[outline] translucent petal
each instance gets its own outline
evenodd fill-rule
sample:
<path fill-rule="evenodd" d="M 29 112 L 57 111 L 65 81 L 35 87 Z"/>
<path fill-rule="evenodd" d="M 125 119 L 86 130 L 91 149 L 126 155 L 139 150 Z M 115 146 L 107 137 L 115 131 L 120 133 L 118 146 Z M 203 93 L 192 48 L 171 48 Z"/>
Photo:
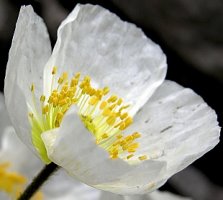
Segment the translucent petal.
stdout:
<path fill-rule="evenodd" d="M 0 114 L 1 112 L 0 117 L 0 126 L 2 133 L 4 130 L 4 129 L 11 125 L 11 122 L 10 121 L 6 110 L 5 101 L 4 97 L 2 93 L 0 93 Z M 2 135 L 3 134 L 0 134 L 0 139 Z"/>
<path fill-rule="evenodd" d="M 51 57 L 44 72 L 44 87 L 46 95 L 50 90 L 51 76 L 52 66 L 58 66 L 58 75 L 65 71 L 69 72 L 70 75 L 80 71 L 84 75 L 90 75 L 95 86 L 101 86 L 99 87 L 109 86 L 112 92 L 122 97 L 128 102 L 134 105 L 131 112 L 134 113 L 145 103 L 155 90 L 162 82 L 166 73 L 166 58 L 159 46 L 146 37 L 142 30 L 138 28 L 134 25 L 123 21 L 118 17 L 107 10 L 99 6 L 88 5 L 80 5 L 79 3 L 61 25 L 58 30 L 58 38 Z"/>
<path fill-rule="evenodd" d="M 0 193 L 0 199 L 5 200 L 11 200 L 11 198 L 9 196 L 8 197 L 6 193 Z"/>
<path fill-rule="evenodd" d="M 167 165 L 166 171 L 160 179 L 166 179 L 186 167 L 211 149 L 219 142 L 220 128 L 218 125 L 216 114 L 203 100 L 203 99 L 190 89 L 184 88 L 176 83 L 169 81 L 165 81 L 159 88 L 152 97 L 136 115 L 134 119 L 134 123 L 129 131 L 137 130 L 143 134 L 139 141 L 141 148 L 138 149 L 137 154 L 145 154 L 152 160 L 166 161 Z"/>
<path fill-rule="evenodd" d="M 2 136 L 0 154 L 0 163 L 10 163 L 10 169 L 13 171 L 18 172 L 26 176 L 27 177 L 33 177 L 42 167 L 41 161 L 22 143 L 15 133 L 13 127 L 8 127 L 4 132 L 3 134 L 1 133 Z"/>
<path fill-rule="evenodd" d="M 27 104 L 30 104 L 32 100 L 32 97 L 30 89 L 32 82 L 35 86 L 35 93 L 38 98 L 42 90 L 43 83 L 42 79 L 43 75 L 43 70 L 44 66 L 48 59 L 51 53 L 51 47 L 49 37 L 45 25 L 40 17 L 35 14 L 31 6 L 23 6 L 20 11 L 9 55 L 6 72 L 4 93 L 5 93 L 6 104 L 9 114 L 12 123 L 15 128 L 17 133 L 22 140 L 31 147 L 31 141 L 30 137 L 31 135 L 30 126 L 28 120 Z"/>
<path fill-rule="evenodd" d="M 41 161 L 21 142 L 15 133 L 14 129 L 12 127 L 8 127 L 1 136 L 0 145 L 0 163 L 10 163 L 10 170 L 13 172 L 17 172 L 25 176 L 28 180 L 30 182 L 35 175 L 42 169 L 43 165 Z M 100 191 L 88 186 L 76 181 L 70 177 L 61 169 L 49 179 L 41 190 L 43 193 L 44 199 L 49 200 L 88 200 L 90 196 L 91 200 L 98 200 L 100 195 Z M 4 198 L 1 199 L 8 199 L 5 195 Z M 3 195 L 0 190 L 0 198 L 2 194 Z"/>
<path fill-rule="evenodd" d="M 75 180 L 69 176 L 68 176 L 66 172 L 64 172 L 62 168 L 56 174 L 49 179 L 42 189 L 42 190 L 44 194 L 44 199 L 51 200 L 90 200 L 88 199 L 95 200 L 99 200 L 99 196 L 101 195 L 101 191 L 88 186 Z"/>
<path fill-rule="evenodd" d="M 109 153 L 96 145 L 94 138 L 88 130 L 84 126 L 78 115 L 75 111 L 75 106 L 68 111 L 68 112 L 65 116 L 60 128 L 49 131 L 42 134 L 42 137 L 46 147 L 49 158 L 54 162 L 65 169 L 68 173 L 68 174 L 93 187 L 120 194 L 139 193 L 147 192 L 153 190 L 165 182 L 165 179 L 162 183 L 155 180 L 164 172 L 166 164 L 165 162 L 155 161 L 150 160 L 143 162 L 139 165 L 131 165 L 119 159 L 113 160 L 109 158 Z"/>
<path fill-rule="evenodd" d="M 106 192 L 102 192 L 100 200 L 192 200 L 189 198 L 183 197 L 167 192 L 161 192 L 157 190 L 154 192 L 142 195 L 136 195 L 126 196 L 118 195 Z"/>

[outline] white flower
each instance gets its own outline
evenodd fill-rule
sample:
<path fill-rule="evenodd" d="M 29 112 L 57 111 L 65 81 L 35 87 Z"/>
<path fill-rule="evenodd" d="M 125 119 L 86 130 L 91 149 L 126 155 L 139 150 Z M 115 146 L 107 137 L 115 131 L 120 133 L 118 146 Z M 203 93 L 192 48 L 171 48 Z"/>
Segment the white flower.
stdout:
<path fill-rule="evenodd" d="M 160 47 L 147 38 L 141 30 L 132 24 L 122 21 L 115 15 L 99 6 L 85 5 L 77 5 L 68 17 L 63 21 L 58 30 L 58 38 L 52 54 L 48 33 L 42 20 L 35 14 L 30 6 L 21 8 L 9 56 L 5 81 L 5 93 L 6 103 L 9 115 L 16 132 L 23 142 L 36 152 L 45 163 L 54 162 L 66 170 L 68 174 L 93 187 L 119 194 L 136 194 L 152 191 L 164 184 L 169 177 L 186 167 L 211 149 L 218 143 L 220 130 L 215 112 L 204 102 L 202 98 L 189 89 L 186 89 L 172 81 L 164 81 L 166 70 L 166 59 Z"/>
<path fill-rule="evenodd" d="M 18 139 L 13 128 L 7 121 L 8 117 L 4 107 L 3 96 L 4 95 L 0 94 L 0 114 L 1 122 L 6 122 L 0 124 L 0 178 L 0 200 L 9 200 L 16 199 L 26 186 L 39 171 L 43 165 L 41 161 Z M 92 200 L 99 200 L 101 193 L 100 191 L 75 181 L 65 174 L 63 170 L 59 170 L 44 186 L 31 200 L 88 200 L 90 196 Z"/>
<path fill-rule="evenodd" d="M 0 128 L 2 131 L 0 134 L 0 173 L 1 177 L 0 182 L 0 199 L 2 200 L 15 199 L 18 194 L 24 190 L 27 183 L 31 181 L 33 176 L 39 172 L 39 170 L 42 166 L 41 161 L 34 156 L 30 151 L 16 136 L 12 126 L 8 122 L 8 118 L 4 103 L 3 96 L 4 95 L 0 94 L 0 115 L 1 121 Z M 114 194 L 107 192 L 100 191 L 80 183 L 77 183 L 72 180 L 62 171 L 60 169 L 52 179 L 48 181 L 46 185 L 31 199 L 36 200 L 76 200 L 74 199 L 83 200 L 132 200 L 189 200 L 189 199 L 180 197 L 166 192 L 162 192 L 156 191 L 150 194 L 145 195 L 133 196 L 123 196 Z M 4 190 L 7 188 L 8 191 Z"/>

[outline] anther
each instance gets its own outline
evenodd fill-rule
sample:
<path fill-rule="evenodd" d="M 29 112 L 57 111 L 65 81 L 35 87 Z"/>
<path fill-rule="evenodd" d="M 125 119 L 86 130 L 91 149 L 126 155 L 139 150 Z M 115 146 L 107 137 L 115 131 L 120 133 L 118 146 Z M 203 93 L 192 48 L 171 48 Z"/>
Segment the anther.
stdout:
<path fill-rule="evenodd" d="M 102 101 L 100 105 L 100 109 L 102 110 L 103 109 L 107 106 L 107 102 L 106 101 Z"/>
<path fill-rule="evenodd" d="M 88 103 L 93 106 L 98 103 L 99 99 L 97 97 L 93 96 Z"/>
<path fill-rule="evenodd" d="M 35 87 L 33 83 L 30 88 L 31 92 L 34 92 Z"/>
<path fill-rule="evenodd" d="M 45 100 L 45 96 L 43 95 L 41 95 L 40 100 L 42 102 L 46 101 Z"/>
<path fill-rule="evenodd" d="M 116 138 L 118 139 L 120 139 L 124 136 L 120 135 L 117 135 Z"/>
<path fill-rule="evenodd" d="M 75 74 L 75 78 L 78 79 L 79 79 L 81 74 L 82 73 L 78 72 Z"/>
<path fill-rule="evenodd" d="M 34 116 L 35 115 L 31 112 L 28 113 L 30 114 L 28 114 L 30 118 L 33 118 Z"/>
<path fill-rule="evenodd" d="M 57 67 L 55 65 L 52 70 L 52 75 L 56 74 L 57 72 Z"/>
<path fill-rule="evenodd" d="M 131 154 L 127 156 L 127 159 L 129 159 L 133 157 L 134 155 L 135 154 Z"/>
<path fill-rule="evenodd" d="M 138 137 L 141 137 L 141 134 L 137 132 L 135 132 L 131 135 L 135 138 L 134 139 L 140 138 Z"/>
<path fill-rule="evenodd" d="M 108 101 L 107 99 L 108 103 L 111 103 L 109 102 L 113 103 L 119 98 L 115 95 L 111 95 L 113 96 L 109 97 Z"/>
<path fill-rule="evenodd" d="M 58 83 L 61 84 L 68 78 L 68 75 L 65 71 L 58 80 Z"/>
<path fill-rule="evenodd" d="M 43 107 L 42 110 L 42 114 L 46 114 L 49 110 L 49 106 L 47 105 Z"/>
<path fill-rule="evenodd" d="M 109 117 L 106 121 L 108 125 L 113 126 L 116 120 L 116 118 L 114 117 Z"/>
<path fill-rule="evenodd" d="M 109 87 L 104 87 L 103 90 L 103 94 L 106 95 L 108 94 L 110 90 Z"/>
<path fill-rule="evenodd" d="M 120 115 L 120 119 L 122 120 L 126 118 L 127 116 L 128 118 L 128 113 L 122 113 L 124 114 Z"/>
<path fill-rule="evenodd" d="M 119 98 L 118 102 L 117 100 L 117 105 L 121 105 L 123 101 L 122 98 Z"/>
<path fill-rule="evenodd" d="M 109 137 L 107 133 L 105 133 L 100 137 L 103 139 L 107 139 Z"/>
<path fill-rule="evenodd" d="M 139 156 L 138 159 L 142 161 L 142 160 L 146 160 L 147 158 L 147 156 L 145 155 L 141 156 Z"/>

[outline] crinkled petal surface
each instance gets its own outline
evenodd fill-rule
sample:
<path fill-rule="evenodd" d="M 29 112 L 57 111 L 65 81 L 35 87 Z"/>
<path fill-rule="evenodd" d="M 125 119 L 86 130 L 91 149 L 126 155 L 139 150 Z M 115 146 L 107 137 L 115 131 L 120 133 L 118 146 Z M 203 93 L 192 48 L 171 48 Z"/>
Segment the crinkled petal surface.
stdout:
<path fill-rule="evenodd" d="M 161 192 L 157 190 L 153 192 L 148 194 L 141 195 L 137 195 L 125 196 L 109 193 L 103 192 L 100 199 L 103 200 L 192 200 L 189 198 L 183 197 L 167 192 Z"/>
<path fill-rule="evenodd" d="M 17 172 L 27 177 L 29 183 L 35 175 L 42 169 L 43 165 L 41 161 L 23 144 L 17 136 L 12 126 L 7 126 L 0 134 L 0 163 L 10 163 L 10 170 L 13 172 Z M 47 182 L 42 188 L 41 192 L 43 192 L 44 200 L 87 200 L 90 198 L 93 200 L 98 200 L 101 193 L 100 191 L 81 183 L 76 181 L 70 177 L 61 169 L 53 176 Z M 0 191 L 0 200 L 11 200 L 8 196 Z M 0 112 L 0 118 L 2 119 L 7 117 L 7 112 Z M 0 102 L 1 110 L 5 109 L 4 104 L 1 104 L 3 102 Z M 1 131 L 3 126 L 0 126 Z"/>
<path fill-rule="evenodd" d="M 136 154 L 145 154 L 152 160 L 166 161 L 167 165 L 166 171 L 164 177 L 160 177 L 160 180 L 169 178 L 169 177 L 186 167 L 211 149 L 219 142 L 220 130 L 215 112 L 203 101 L 203 99 L 190 89 L 184 88 L 176 83 L 171 81 L 165 81 L 158 89 L 152 97 L 135 116 L 134 120 L 134 124 L 130 127 L 129 132 L 136 130 L 143 134 L 139 141 L 141 145 Z"/>
<path fill-rule="evenodd" d="M 151 160 L 145 161 L 138 165 L 130 165 L 120 159 L 113 160 L 109 158 L 108 152 L 96 145 L 94 138 L 84 126 L 78 115 L 74 105 L 65 116 L 60 128 L 49 131 L 42 134 L 42 137 L 46 147 L 49 158 L 54 162 L 65 169 L 69 174 L 83 182 L 96 188 L 121 194 L 140 193 L 155 190 L 154 183 L 156 183 L 156 187 L 164 183 L 158 182 L 156 180 L 164 171 L 166 166 L 166 162 Z"/>
<path fill-rule="evenodd" d="M 215 146 L 219 140 L 220 129 L 217 121 L 215 112 L 204 102 L 202 98 L 189 89 L 184 88 L 174 82 L 169 81 L 165 81 L 153 96 L 135 116 L 135 122 L 132 126 L 130 132 L 136 130 L 143 134 L 139 141 L 140 147 L 135 154 L 146 154 L 149 159 L 136 165 L 130 165 L 121 160 L 111 160 L 106 152 L 96 145 L 92 135 L 87 131 L 73 108 L 68 112 L 63 121 L 60 128 L 44 133 L 43 138 L 50 159 L 67 170 L 69 174 L 94 187 L 104 190 L 120 194 L 139 194 L 154 190 L 162 185 L 171 176 L 184 168 L 200 157 Z"/>
<path fill-rule="evenodd" d="M 84 75 L 90 75 L 94 85 L 102 87 L 109 86 L 112 92 L 124 98 L 126 102 L 133 103 L 132 112 L 133 114 L 145 103 L 155 90 L 163 81 L 166 74 L 166 58 L 160 47 L 147 38 L 141 30 L 131 23 L 123 22 L 118 16 L 99 6 L 87 5 L 78 5 L 75 8 L 59 27 L 58 32 L 58 38 L 51 57 L 44 72 L 44 86 L 45 94 L 49 94 L 52 75 L 50 76 L 53 66 L 58 66 L 58 75 L 65 71 L 72 75 L 76 72 L 80 72 Z"/>
<path fill-rule="evenodd" d="M 20 11 L 15 31 L 12 42 L 12 45 L 9 54 L 9 59 L 7 65 L 6 75 L 5 80 L 5 86 L 4 90 L 6 102 L 7 109 L 9 113 L 9 116 L 16 131 L 20 138 L 28 145 L 32 148 L 31 139 L 31 128 L 29 124 L 28 117 L 28 106 L 32 100 L 32 96 L 30 90 L 31 84 L 34 83 L 35 85 L 35 92 L 38 98 L 40 93 L 42 93 L 43 81 L 42 79 L 44 66 L 48 59 L 51 53 L 51 47 L 49 37 L 45 25 L 40 17 L 35 14 L 31 6 L 23 6 Z"/>

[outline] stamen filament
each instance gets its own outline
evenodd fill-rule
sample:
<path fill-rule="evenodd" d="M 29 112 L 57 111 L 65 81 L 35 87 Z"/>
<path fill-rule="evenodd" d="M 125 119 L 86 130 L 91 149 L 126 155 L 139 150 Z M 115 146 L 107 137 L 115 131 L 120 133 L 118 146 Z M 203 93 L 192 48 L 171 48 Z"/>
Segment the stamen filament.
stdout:
<path fill-rule="evenodd" d="M 86 76 L 80 81 L 80 73 L 76 73 L 69 81 L 67 72 L 65 72 L 58 78 L 57 83 L 58 85 L 54 86 L 55 80 L 55 76 L 57 72 L 57 68 L 53 66 L 52 77 L 51 93 L 48 99 L 43 95 L 40 95 L 41 117 L 38 116 L 36 101 L 35 103 L 34 85 L 31 86 L 31 90 L 33 97 L 34 111 L 30 117 L 30 120 L 32 124 L 33 142 L 37 149 L 42 155 L 41 155 L 48 163 L 46 151 L 42 146 L 43 145 L 41 137 L 41 133 L 50 129 L 59 128 L 64 116 L 71 106 L 75 104 L 78 109 L 78 113 L 83 122 L 86 127 L 92 134 L 95 138 L 98 145 L 108 151 L 112 159 L 121 158 L 127 160 L 131 159 L 136 156 L 132 156 L 139 146 L 139 142 L 134 141 L 141 137 L 141 134 L 137 132 L 125 136 L 123 132 L 126 129 L 133 123 L 133 119 L 128 114 L 127 109 L 131 106 L 128 104 L 124 104 L 122 99 L 115 95 L 106 96 L 109 92 L 109 88 L 105 87 L 102 89 L 96 89 L 91 86 L 91 80 L 89 76 Z M 141 156 L 137 159 L 142 160 L 147 159 Z"/>

